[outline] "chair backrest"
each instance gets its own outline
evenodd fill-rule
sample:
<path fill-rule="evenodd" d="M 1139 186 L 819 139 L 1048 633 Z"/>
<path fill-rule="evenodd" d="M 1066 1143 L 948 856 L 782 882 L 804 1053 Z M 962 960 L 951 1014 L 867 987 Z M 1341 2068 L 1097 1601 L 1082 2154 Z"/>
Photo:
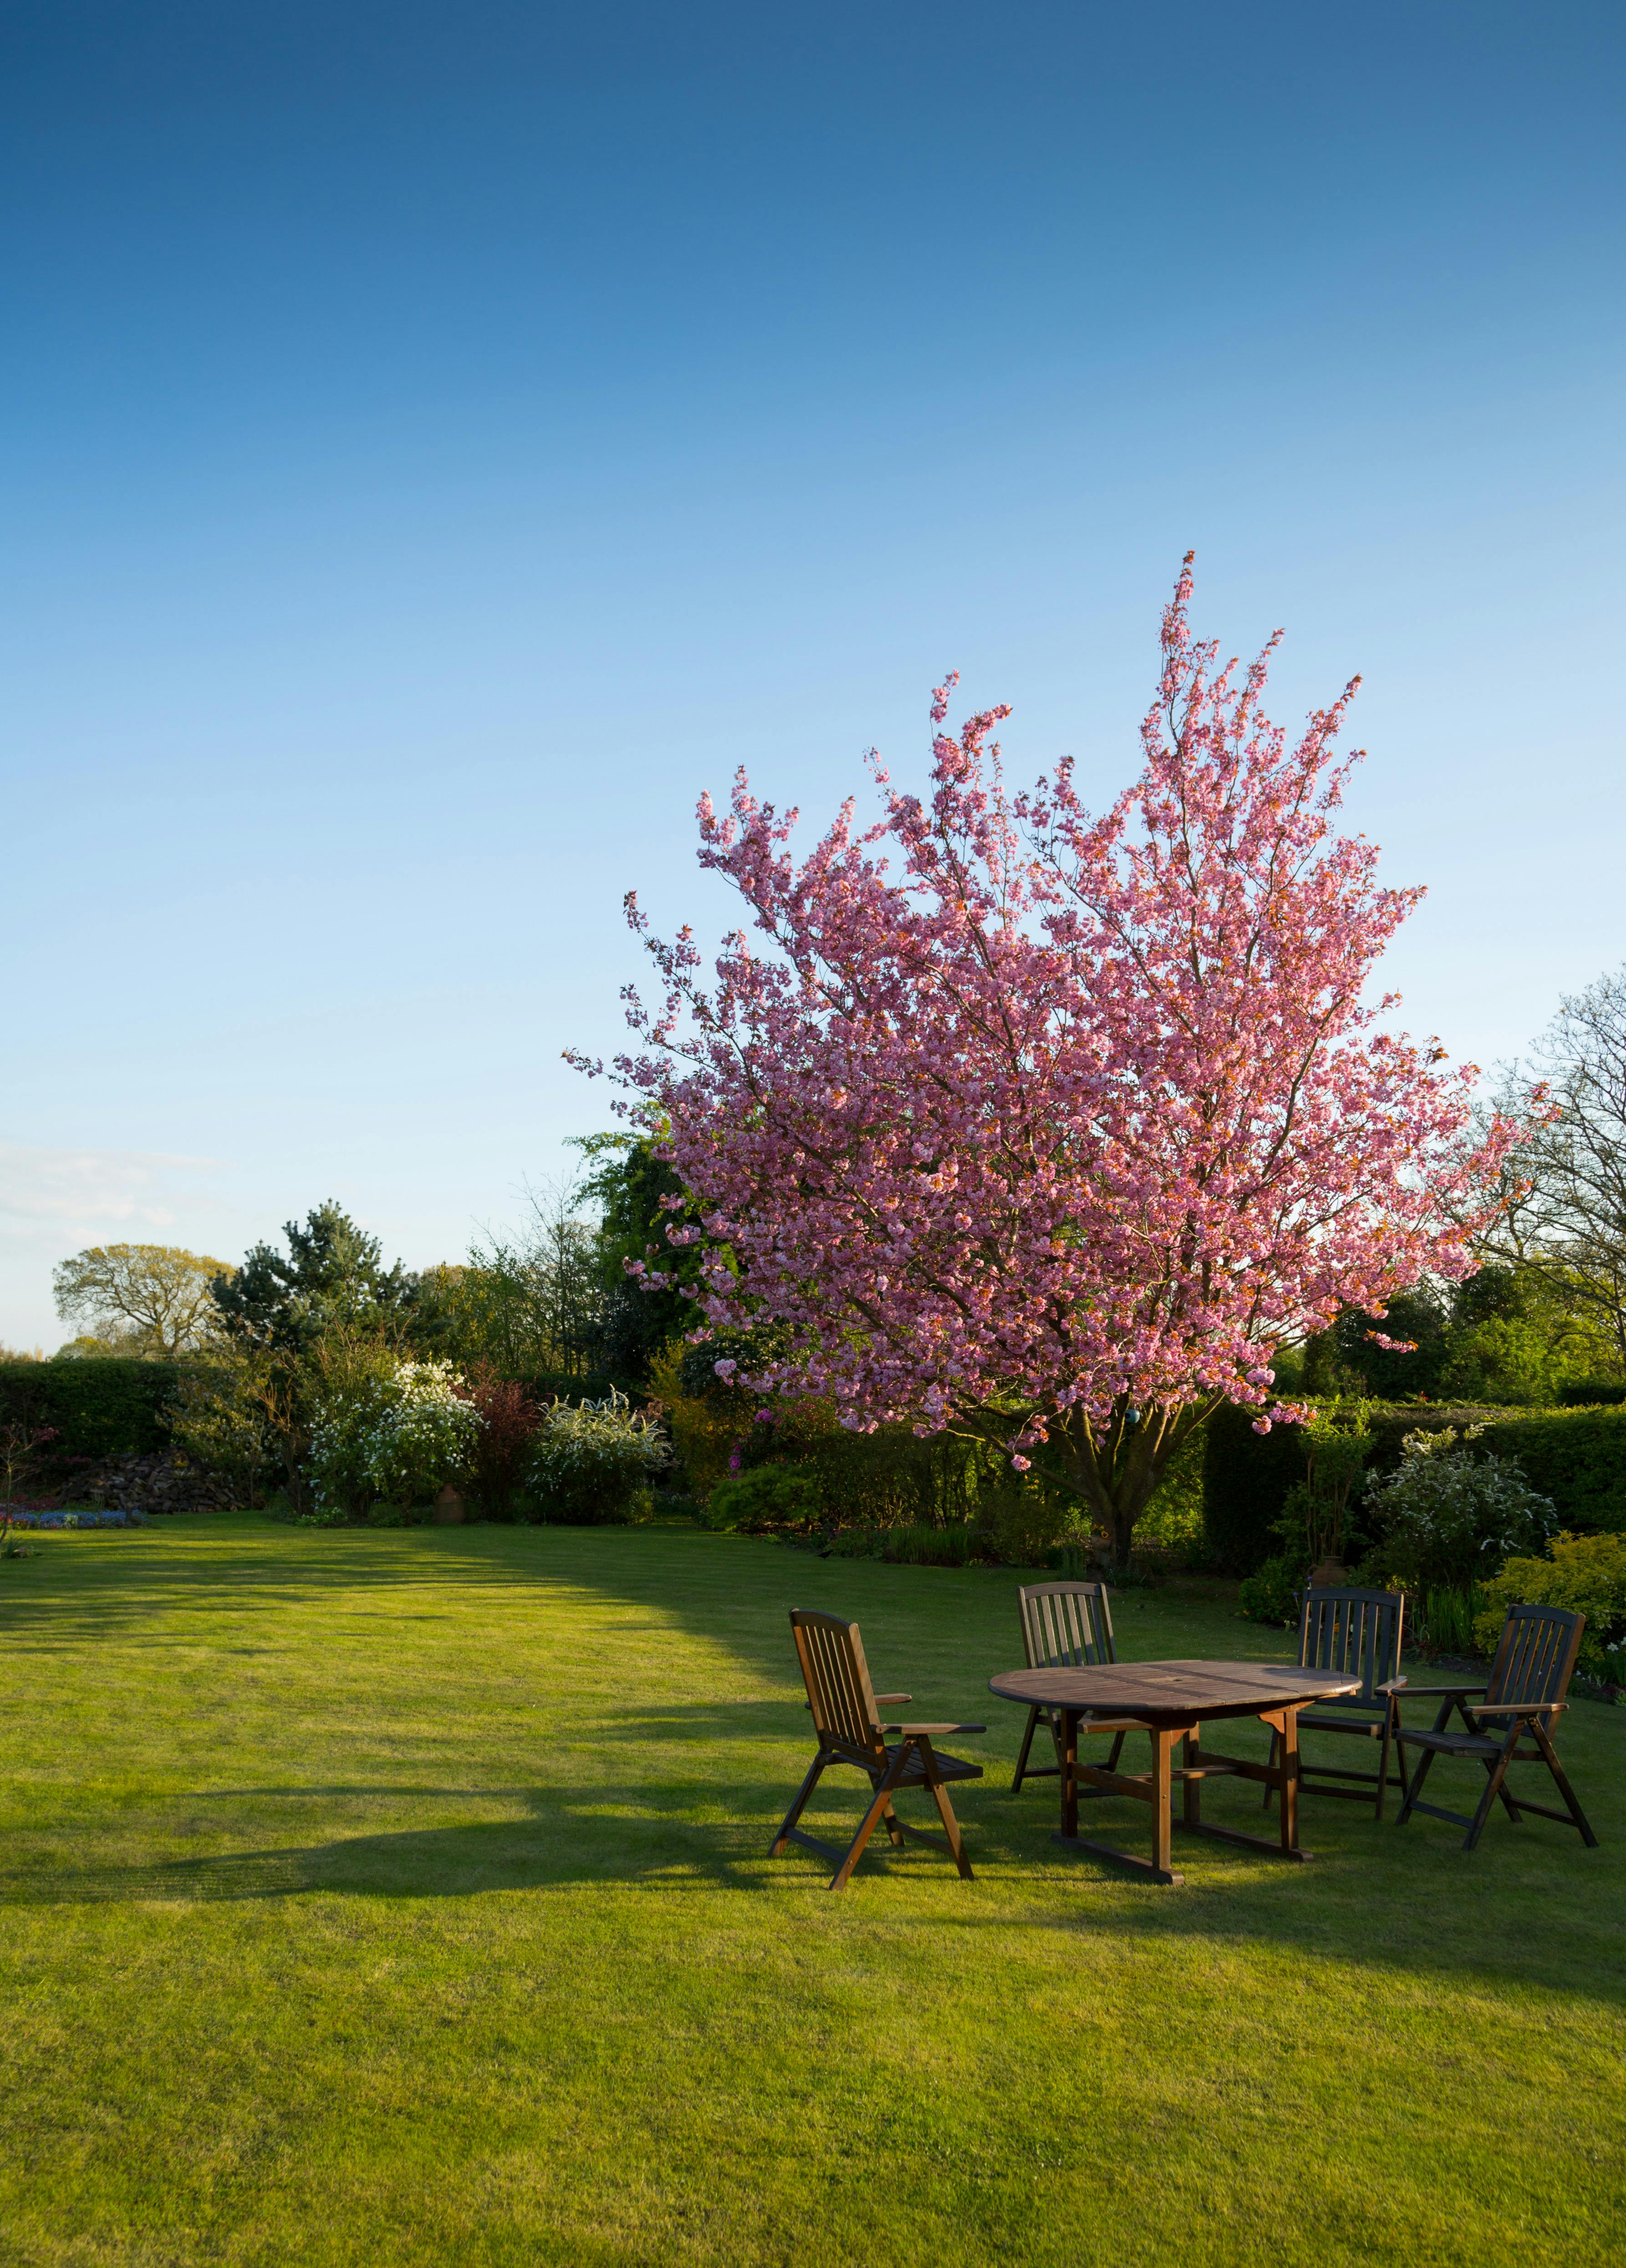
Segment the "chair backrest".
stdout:
<path fill-rule="evenodd" d="M 1299 1667 L 1362 1677 L 1361 1693 L 1343 1697 L 1344 1706 L 1372 1705 L 1376 1687 L 1395 1677 L 1399 1672 L 1404 1609 L 1404 1594 L 1358 1588 L 1312 1588 L 1306 1593 L 1299 1632 Z"/>
<path fill-rule="evenodd" d="M 1564 1701 L 1586 1621 L 1584 1615 L 1546 1605 L 1518 1604 L 1509 1609 L 1487 1687 L 1485 1702 L 1541 1701 L 1556 1704 Z"/>
<path fill-rule="evenodd" d="M 1116 1657 L 1107 1586 L 1098 1581 L 1058 1581 L 1019 1588 L 1018 1597 L 1027 1666 L 1031 1668 L 1084 1668 L 1115 1663 Z"/>
<path fill-rule="evenodd" d="M 822 1745 L 869 1760 L 885 1761 L 885 1744 L 879 1726 L 878 1710 L 857 1624 L 817 1610 L 791 1609 L 790 1619 L 816 1732 Z"/>

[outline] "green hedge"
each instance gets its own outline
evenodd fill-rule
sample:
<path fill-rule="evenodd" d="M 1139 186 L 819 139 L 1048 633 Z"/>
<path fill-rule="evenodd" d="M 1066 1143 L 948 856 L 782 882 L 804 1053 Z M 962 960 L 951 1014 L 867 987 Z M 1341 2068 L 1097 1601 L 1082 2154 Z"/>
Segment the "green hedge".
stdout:
<path fill-rule="evenodd" d="M 99 1458 L 111 1454 L 144 1454 L 166 1447 L 170 1439 L 164 1414 L 181 1373 L 181 1366 L 173 1363 L 111 1357 L 39 1362 L 0 1362 L 0 1423 L 55 1427 L 60 1438 L 51 1447 L 52 1461 L 70 1457 Z"/>
<path fill-rule="evenodd" d="M 1253 1574 L 1281 1547 L 1273 1527 L 1290 1488 L 1304 1475 L 1302 1455 L 1292 1427 L 1275 1427 L 1263 1436 L 1253 1432 L 1251 1413 L 1226 1403 L 1208 1420 L 1203 1475 L 1203 1531 L 1206 1555 L 1223 1572 L 1244 1578 Z"/>
<path fill-rule="evenodd" d="M 1483 1425 L 1479 1447 L 1517 1462 L 1534 1488 L 1552 1500 L 1565 1528 L 1583 1532 L 1626 1530 L 1626 1405 L 1548 1410 L 1463 1408 L 1435 1404 L 1379 1405 L 1371 1418 L 1375 1446 L 1369 1469 L 1380 1473 L 1399 1463 L 1403 1437 L 1411 1431 Z M 1208 1556 L 1223 1571 L 1243 1577 L 1253 1573 L 1280 1545 L 1272 1529 L 1287 1492 L 1304 1470 L 1295 1426 L 1276 1427 L 1266 1436 L 1254 1433 L 1247 1413 L 1229 1405 L 1216 1413 L 1208 1426 L 1203 1473 L 1203 1535 Z"/>

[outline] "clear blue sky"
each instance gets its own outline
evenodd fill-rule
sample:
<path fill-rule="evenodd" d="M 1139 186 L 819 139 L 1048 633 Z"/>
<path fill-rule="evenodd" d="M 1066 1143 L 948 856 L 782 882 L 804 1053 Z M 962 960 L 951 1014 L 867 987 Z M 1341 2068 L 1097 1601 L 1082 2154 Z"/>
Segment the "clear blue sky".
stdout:
<path fill-rule="evenodd" d="M 1604 5 L 1161 6 L 728 5 L 102 4 L 12 0 L 0 21 L 7 986 L 0 1190 L 0 1337 L 54 1347 L 50 1263 L 112 1235 L 187 1242 L 226 1256 L 333 1194 L 414 1264 L 457 1255 L 607 1113 L 559 1049 L 617 1044 L 619 986 L 637 971 L 621 895 L 715 934 L 727 909 L 692 871 L 693 801 L 745 760 L 763 790 L 822 819 L 876 741 L 901 776 L 923 770 L 927 689 L 951 666 L 969 701 L 1015 703 L 1004 745 L 1019 777 L 1071 748 L 1100 800 L 1130 775 L 1161 604 L 1187 546 L 1198 549 L 1198 624 L 1243 650 L 1287 625 L 1275 707 L 1290 721 L 1362 670 L 1356 738 L 1372 751 L 1350 815 L 1431 897 L 1391 958 L 1409 1025 L 1488 1064 L 1520 1049 L 1570 990 L 1625 956 L 1620 705 L 1624 14 Z"/>

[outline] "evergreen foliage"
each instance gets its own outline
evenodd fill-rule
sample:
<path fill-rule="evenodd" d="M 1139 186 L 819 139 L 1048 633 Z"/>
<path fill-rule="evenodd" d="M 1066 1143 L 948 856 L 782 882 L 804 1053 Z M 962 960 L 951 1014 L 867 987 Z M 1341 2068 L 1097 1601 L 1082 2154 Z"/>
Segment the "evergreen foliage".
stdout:
<path fill-rule="evenodd" d="M 302 1352 L 336 1322 L 364 1329 L 401 1327 L 409 1317 L 417 1296 L 416 1280 L 398 1263 L 384 1268 L 379 1241 L 364 1232 L 335 1202 L 328 1201 L 309 1211 L 304 1223 L 285 1223 L 286 1258 L 263 1241 L 253 1247 L 238 1271 L 216 1277 L 210 1289 L 221 1329 L 230 1336 L 283 1352 Z"/>
<path fill-rule="evenodd" d="M 1485 1452 L 1516 1463 L 1533 1490 L 1551 1501 L 1563 1527 L 1581 1531 L 1626 1530 L 1626 1406 L 1610 1405 L 1527 1410 L 1415 1405 L 1372 1409 L 1368 1420 L 1373 1441 L 1368 1468 L 1377 1476 L 1398 1466 L 1407 1433 L 1481 1425 L 1480 1446 Z M 1278 1521 L 1289 1491 L 1304 1476 L 1304 1447 L 1295 1427 L 1277 1427 L 1263 1437 L 1254 1432 L 1244 1413 L 1221 1410 L 1210 1423 L 1203 1469 L 1203 1534 L 1207 1555 L 1224 1572 L 1249 1575 L 1278 1549 Z M 1354 1522 L 1358 1529 L 1364 1514 L 1357 1498 Z"/>
<path fill-rule="evenodd" d="M 0 1422 L 52 1427 L 59 1438 L 53 1446 L 53 1462 L 72 1459 L 95 1460 L 110 1454 L 150 1454 L 168 1446 L 167 1407 L 185 1371 L 180 1364 L 136 1358 L 109 1357 L 95 1360 L 12 1361 L 0 1363 Z"/>

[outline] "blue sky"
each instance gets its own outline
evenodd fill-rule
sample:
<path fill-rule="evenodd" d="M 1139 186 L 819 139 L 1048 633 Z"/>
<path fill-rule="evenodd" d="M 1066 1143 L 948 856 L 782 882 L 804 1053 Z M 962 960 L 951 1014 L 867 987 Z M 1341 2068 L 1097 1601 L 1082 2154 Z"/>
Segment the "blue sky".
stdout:
<path fill-rule="evenodd" d="M 660 925 L 721 930 L 728 908 L 692 868 L 694 799 L 746 762 L 761 790 L 822 820 L 876 742 L 902 777 L 923 771 L 928 688 L 953 666 L 969 703 L 1012 702 L 1007 761 L 1024 777 L 1070 749 L 1099 802 L 1131 775 L 1162 603 L 1186 548 L 1198 550 L 1197 625 L 1246 652 L 1287 626 L 1273 707 L 1287 722 L 1363 671 L 1354 738 L 1370 750 L 1349 814 L 1430 897 L 1389 958 L 1409 1024 L 1487 1065 L 1519 1049 L 1570 990 L 1626 956 L 1620 896 L 1623 16 L 1602 6 L 853 6 L 129 5 L 11 4 L 0 25 L 0 457 L 9 988 L 0 1162 L 0 1338 L 55 1346 L 50 1263 L 92 1239 L 182 1241 L 226 1256 L 332 1194 L 414 1264 L 451 1256 L 564 1164 L 563 1137 L 607 1123 L 606 1100 L 560 1062 L 567 1042 L 608 1052 L 637 958 L 619 908 L 634 885 Z"/>

